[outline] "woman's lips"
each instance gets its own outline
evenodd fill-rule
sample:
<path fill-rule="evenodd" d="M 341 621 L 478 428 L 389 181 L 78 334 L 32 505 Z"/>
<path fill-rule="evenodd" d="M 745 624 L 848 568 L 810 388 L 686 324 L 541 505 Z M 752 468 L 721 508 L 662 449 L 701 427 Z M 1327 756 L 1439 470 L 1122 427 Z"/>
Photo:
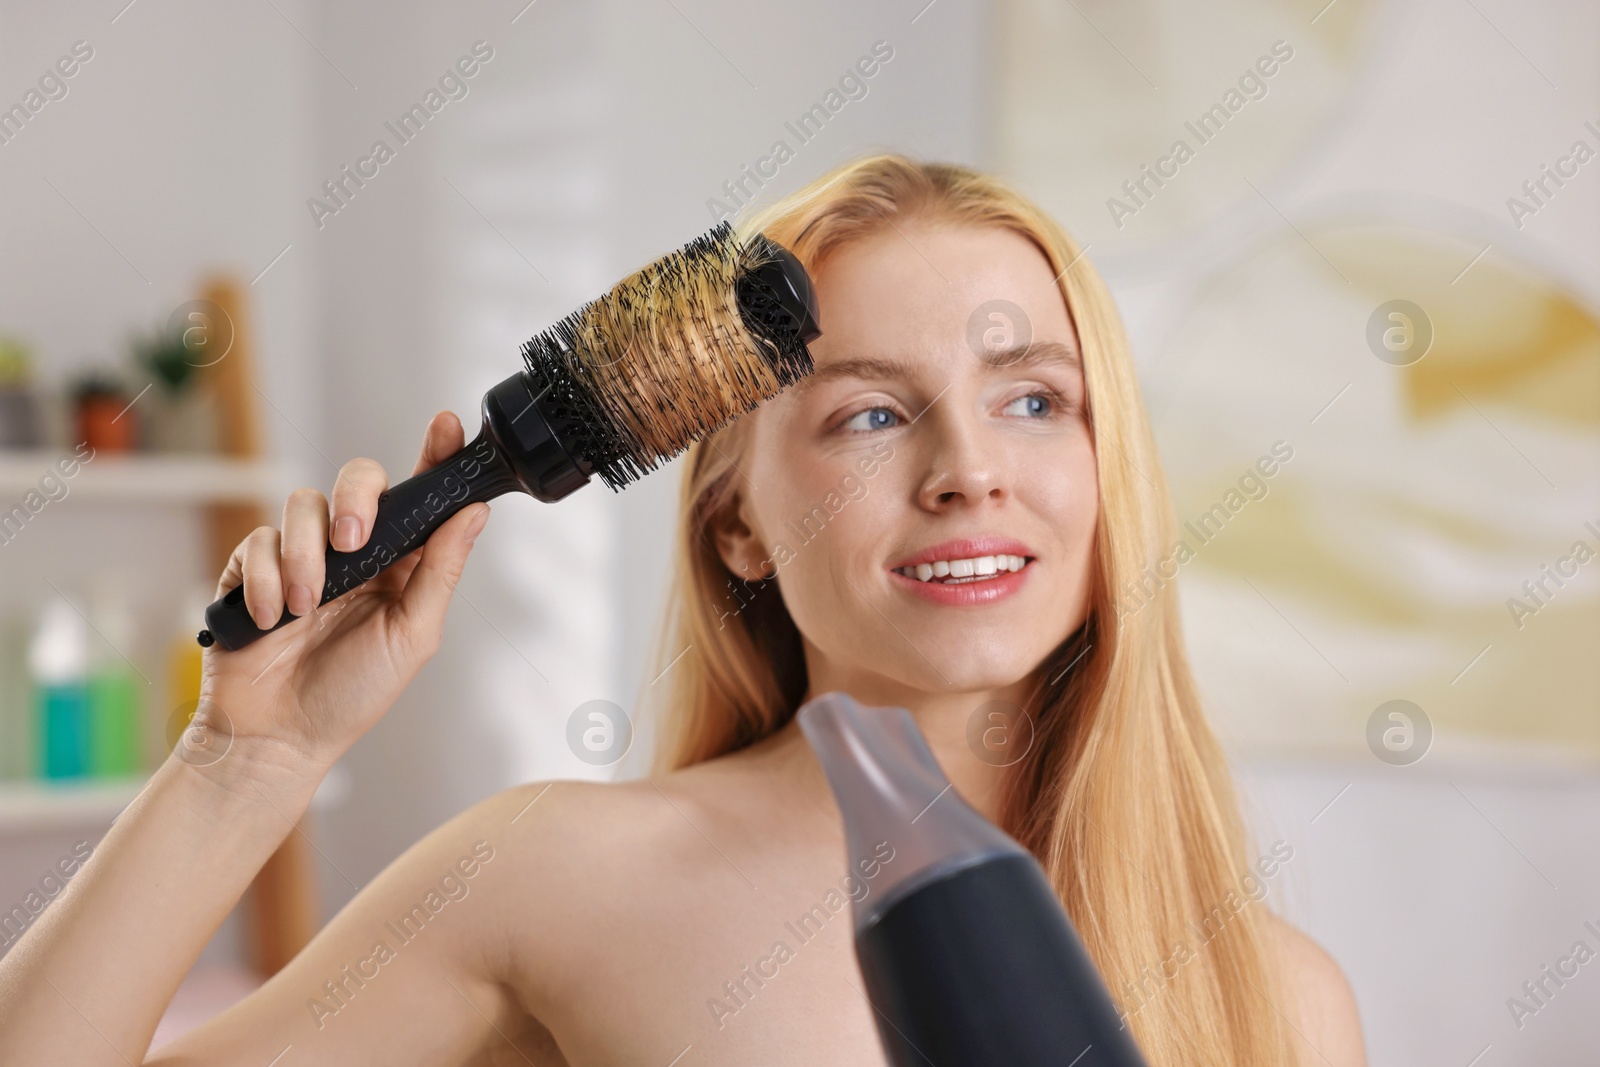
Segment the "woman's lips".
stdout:
<path fill-rule="evenodd" d="M 1036 553 L 1027 545 L 1010 537 L 982 536 L 981 537 L 953 539 L 926 547 L 912 555 L 891 564 L 891 569 L 944 560 L 970 559 L 1005 554 L 1033 557 Z"/>
<path fill-rule="evenodd" d="M 1018 593 L 1029 580 L 1036 563 L 1030 559 L 1022 569 L 1015 571 L 1003 571 L 988 577 L 950 581 L 929 580 L 925 581 L 890 570 L 891 582 L 933 603 L 951 606 L 976 606 L 994 603 Z"/>

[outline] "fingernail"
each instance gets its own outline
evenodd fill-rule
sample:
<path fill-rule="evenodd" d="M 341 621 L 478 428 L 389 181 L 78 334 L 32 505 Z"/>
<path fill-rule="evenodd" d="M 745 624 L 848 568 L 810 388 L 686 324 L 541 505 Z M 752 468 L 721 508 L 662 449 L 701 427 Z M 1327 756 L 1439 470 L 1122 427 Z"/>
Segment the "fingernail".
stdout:
<path fill-rule="evenodd" d="M 265 609 L 251 609 L 250 613 L 252 620 L 258 629 L 264 630 L 268 630 L 277 620 L 269 618 L 264 618 L 265 613 Z"/>
<path fill-rule="evenodd" d="M 485 525 L 490 511 L 487 505 L 482 505 L 478 514 L 469 523 L 464 540 L 468 544 L 473 544 Z"/>
<path fill-rule="evenodd" d="M 334 541 L 335 547 L 342 551 L 353 551 L 360 546 L 360 523 L 354 516 L 347 515 L 338 517 L 335 523 L 334 530 Z"/>
<path fill-rule="evenodd" d="M 288 603 L 289 609 L 295 616 L 302 616 L 312 609 L 314 605 L 310 588 L 304 584 L 294 583 L 288 589 Z"/>

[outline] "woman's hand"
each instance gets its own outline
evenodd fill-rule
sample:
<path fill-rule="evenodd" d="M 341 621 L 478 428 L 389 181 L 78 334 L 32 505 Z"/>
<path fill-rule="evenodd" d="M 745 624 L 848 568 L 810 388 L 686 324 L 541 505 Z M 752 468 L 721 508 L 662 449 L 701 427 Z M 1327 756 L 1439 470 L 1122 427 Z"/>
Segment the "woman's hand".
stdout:
<path fill-rule="evenodd" d="M 397 561 L 372 580 L 318 608 L 324 581 L 324 555 L 328 545 L 350 552 L 367 542 L 387 477 L 376 461 L 356 458 L 340 469 L 331 503 L 316 489 L 297 489 L 285 503 L 282 531 L 266 526 L 256 529 L 236 548 L 220 580 L 217 596 L 244 582 L 246 606 L 259 627 L 272 626 L 286 605 L 299 619 L 235 652 L 211 646 L 204 653 L 201 698 L 193 727 L 207 731 L 203 745 L 214 752 L 239 750 L 247 759 L 264 759 L 278 768 L 320 779 L 334 760 L 377 721 L 438 647 L 447 609 L 474 540 L 488 518 L 488 504 L 474 503 L 446 521 L 418 552 Z M 464 447 L 464 430 L 455 415 L 443 411 L 430 422 L 415 474 L 436 465 Z M 208 766 L 213 754 L 187 761 Z M 218 759 L 219 772 L 229 761 Z"/>

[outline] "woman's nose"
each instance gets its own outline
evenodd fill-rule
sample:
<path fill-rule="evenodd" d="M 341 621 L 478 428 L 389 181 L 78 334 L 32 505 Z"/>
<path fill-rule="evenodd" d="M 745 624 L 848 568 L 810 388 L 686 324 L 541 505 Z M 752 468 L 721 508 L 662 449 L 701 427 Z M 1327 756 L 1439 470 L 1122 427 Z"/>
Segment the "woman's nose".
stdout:
<path fill-rule="evenodd" d="M 932 411 L 923 422 L 928 451 L 927 466 L 918 492 L 919 505 L 930 510 L 943 510 L 958 504 L 976 505 L 991 498 L 1002 499 L 1009 491 L 1009 475 L 999 443 L 990 439 L 982 427 L 946 411 L 937 419 Z"/>

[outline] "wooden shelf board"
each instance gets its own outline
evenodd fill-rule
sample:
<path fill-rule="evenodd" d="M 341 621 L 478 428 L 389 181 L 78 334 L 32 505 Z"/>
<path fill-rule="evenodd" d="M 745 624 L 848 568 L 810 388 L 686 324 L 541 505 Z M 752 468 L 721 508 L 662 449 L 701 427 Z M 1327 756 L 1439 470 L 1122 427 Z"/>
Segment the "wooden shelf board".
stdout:
<path fill-rule="evenodd" d="M 97 828 L 107 825 L 134 799 L 147 780 L 141 776 L 130 778 L 50 782 L 36 781 L 0 781 L 0 832 L 10 833 L 44 831 L 78 827 Z"/>
<path fill-rule="evenodd" d="M 99 454 L 87 463 L 80 463 L 76 475 L 61 480 L 69 490 L 67 496 L 50 504 L 55 507 L 73 500 L 128 501 L 144 503 L 202 503 L 276 500 L 282 494 L 283 472 L 279 465 L 269 462 L 200 454 Z M 50 473 L 60 477 L 55 464 L 70 452 L 47 450 L 0 450 L 0 500 L 7 506 L 20 503 L 29 491 L 39 490 L 39 480 Z"/>
<path fill-rule="evenodd" d="M 115 779 L 27 780 L 0 780 L 0 836 L 74 828 L 98 829 L 109 825 L 146 785 L 148 774 Z M 351 773 L 343 764 L 334 764 L 316 791 L 310 805 L 312 811 L 321 812 L 340 806 L 350 794 L 352 783 Z"/>

